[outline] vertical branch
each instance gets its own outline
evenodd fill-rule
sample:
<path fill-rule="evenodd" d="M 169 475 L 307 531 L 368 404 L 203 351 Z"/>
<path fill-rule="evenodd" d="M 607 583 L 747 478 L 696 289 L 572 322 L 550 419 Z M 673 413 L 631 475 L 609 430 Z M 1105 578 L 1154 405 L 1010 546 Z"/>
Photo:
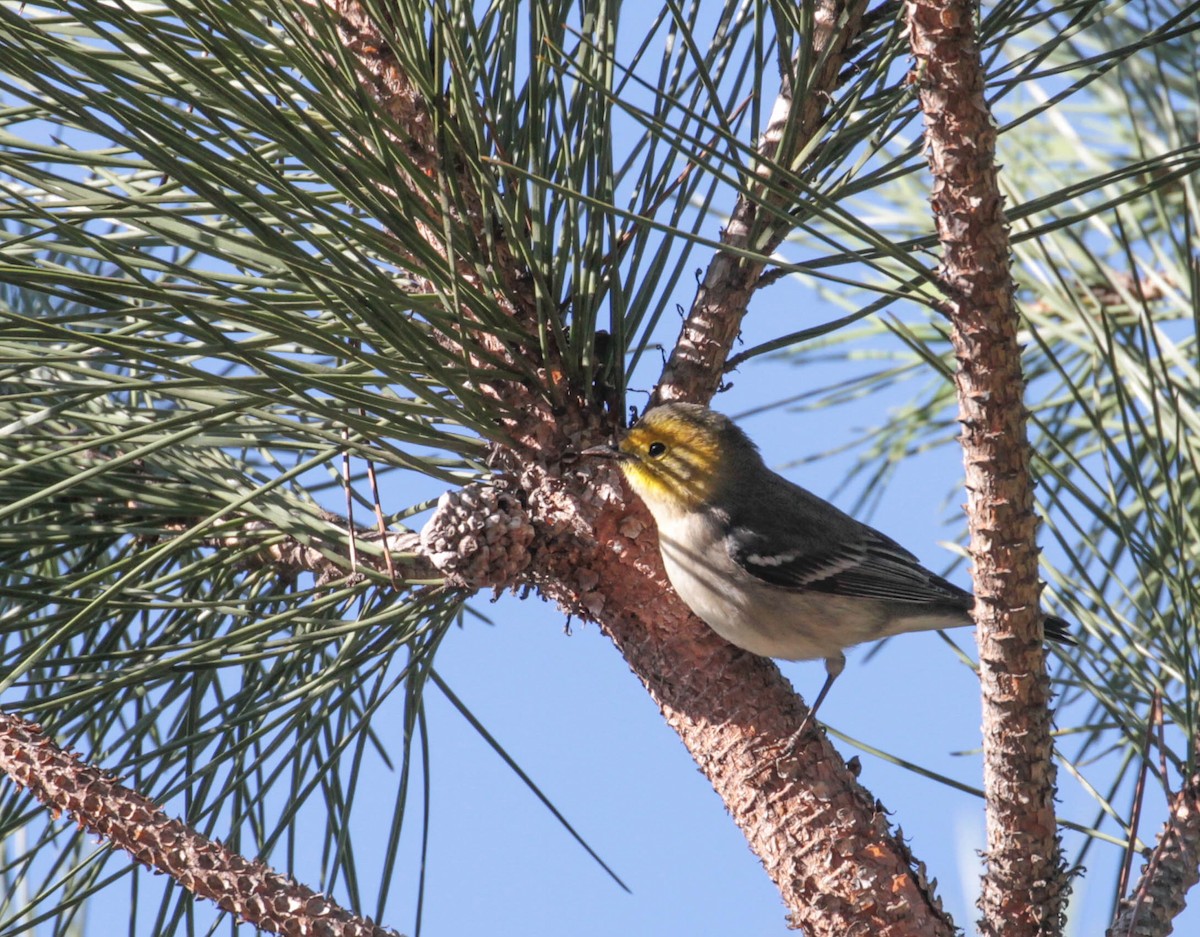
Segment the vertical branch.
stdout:
<path fill-rule="evenodd" d="M 1060 932 L 1065 890 L 1053 803 L 1055 777 L 1048 707 L 1050 692 L 1043 651 L 1032 490 L 1016 309 L 1009 269 L 1010 245 L 995 163 L 996 130 L 984 96 L 984 77 L 974 26 L 976 7 L 970 0 L 906 0 L 906 10 L 920 99 L 926 122 L 927 157 L 935 180 L 931 199 L 944 260 L 940 273 L 958 366 L 956 377 L 964 453 L 971 556 L 973 560 L 983 705 L 984 780 L 987 799 L 987 864 L 980 897 L 981 933 L 1007 937 Z"/>
<path fill-rule="evenodd" d="M 720 239 L 727 247 L 756 250 L 765 259 L 781 244 L 792 228 L 760 210 L 763 203 L 787 210 L 795 196 L 788 186 L 775 179 L 777 166 L 793 171 L 795 159 L 819 132 L 829 99 L 837 85 L 839 70 L 845 65 L 845 49 L 860 35 L 867 0 L 817 0 L 812 9 L 813 33 L 810 39 L 810 58 L 821 64 L 806 81 L 806 93 L 795 101 L 786 74 L 783 88 L 774 104 L 769 122 L 756 147 L 762 159 L 753 169 L 757 180 L 757 197 L 739 196 Z M 740 331 L 740 325 L 765 266 L 766 259 L 753 260 L 733 251 L 721 250 L 711 260 L 655 392 L 655 400 L 681 399 L 708 402 L 719 388 L 726 359 Z"/>

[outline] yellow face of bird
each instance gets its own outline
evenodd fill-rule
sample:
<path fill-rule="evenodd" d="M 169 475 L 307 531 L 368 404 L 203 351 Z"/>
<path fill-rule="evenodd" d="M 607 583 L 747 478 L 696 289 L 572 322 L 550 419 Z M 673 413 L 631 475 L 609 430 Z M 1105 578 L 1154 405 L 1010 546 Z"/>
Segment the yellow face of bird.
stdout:
<path fill-rule="evenodd" d="M 656 516 L 660 513 L 683 513 L 710 499 L 718 479 L 719 439 L 716 427 L 705 416 L 709 411 L 683 404 L 666 404 L 648 411 L 627 433 L 619 444 L 621 469 L 633 490 L 646 502 Z"/>

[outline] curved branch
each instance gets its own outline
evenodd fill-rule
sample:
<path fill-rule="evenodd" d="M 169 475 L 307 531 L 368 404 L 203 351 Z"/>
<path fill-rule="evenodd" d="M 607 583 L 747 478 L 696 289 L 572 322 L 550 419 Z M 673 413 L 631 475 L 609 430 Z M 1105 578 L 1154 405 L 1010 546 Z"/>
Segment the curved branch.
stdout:
<path fill-rule="evenodd" d="M 891 833 L 883 810 L 824 739 L 811 732 L 789 763 L 781 766 L 778 753 L 801 725 L 806 709 L 772 663 L 731 647 L 690 614 L 668 588 L 661 568 L 653 524 L 640 507 L 629 503 L 611 467 L 563 464 L 559 455 L 603 440 L 603 415 L 580 408 L 551 413 L 530 407 L 516 449 L 496 449 L 493 463 L 508 473 L 536 532 L 528 579 L 565 610 L 596 620 L 616 644 L 726 804 L 780 890 L 796 924 L 813 936 L 853 933 L 948 935 L 954 930 L 902 841 Z M 714 259 L 659 388 L 660 395 L 708 399 L 715 390 L 761 268 L 724 251 Z M 768 178 L 769 165 L 792 169 L 797 155 L 814 139 L 849 45 L 859 34 L 866 0 L 824 0 L 817 4 L 810 60 L 819 63 L 800 101 L 781 95 L 762 143 L 761 188 L 778 208 L 790 208 L 781 184 Z M 764 223 L 757 216 L 763 200 L 742 199 L 724 236 L 727 244 L 769 254 L 789 230 L 774 217 Z M 408 84 L 386 57 L 386 44 L 373 40 L 353 48 L 367 74 L 383 76 L 370 89 L 386 99 Z M 372 29 L 355 0 L 323 0 L 361 33 Z M 383 101 L 403 127 L 405 104 Z M 486 578 L 466 577 L 472 586 L 488 585 Z M 423 140 L 420 124 L 412 129 L 415 142 Z"/>

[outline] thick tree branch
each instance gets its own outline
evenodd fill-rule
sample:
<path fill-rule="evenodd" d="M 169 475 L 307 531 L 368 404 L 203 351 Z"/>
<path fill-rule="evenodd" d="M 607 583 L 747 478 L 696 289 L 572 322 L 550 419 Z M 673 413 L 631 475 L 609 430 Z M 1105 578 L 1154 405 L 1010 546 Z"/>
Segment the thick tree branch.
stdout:
<path fill-rule="evenodd" d="M 1053 806 L 1055 776 L 1048 705 L 1051 696 L 1042 638 L 1034 515 L 1016 309 L 1009 269 L 1010 246 L 995 162 L 996 130 L 985 99 L 982 63 L 974 34 L 975 4 L 966 0 L 907 0 L 906 11 L 916 68 L 914 73 L 926 122 L 927 154 L 935 181 L 931 199 L 943 254 L 941 277 L 959 367 L 956 376 L 964 453 L 982 683 L 988 846 L 980 904 L 982 933 L 1010 937 L 1061 932 L 1066 891 Z"/>
<path fill-rule="evenodd" d="M 1188 891 L 1200 881 L 1200 772 L 1193 774 L 1172 800 L 1169 815 L 1148 863 L 1143 867 L 1142 874 L 1131 894 L 1121 902 L 1116 918 L 1107 933 L 1107 937 L 1164 937 L 1172 932 L 1174 919 L 1185 909 Z"/>
<path fill-rule="evenodd" d="M 349 937 L 395 937 L 395 933 L 347 911 L 328 898 L 273 871 L 262 862 L 248 860 L 195 832 L 181 821 L 169 817 L 151 800 L 122 786 L 116 780 L 55 745 L 37 726 L 8 713 L 0 713 L 0 768 L 57 815 L 66 812 L 80 827 L 100 836 L 146 866 L 166 874 L 199 897 L 208 898 L 237 919 L 270 932 L 300 937 L 334 935 Z"/>

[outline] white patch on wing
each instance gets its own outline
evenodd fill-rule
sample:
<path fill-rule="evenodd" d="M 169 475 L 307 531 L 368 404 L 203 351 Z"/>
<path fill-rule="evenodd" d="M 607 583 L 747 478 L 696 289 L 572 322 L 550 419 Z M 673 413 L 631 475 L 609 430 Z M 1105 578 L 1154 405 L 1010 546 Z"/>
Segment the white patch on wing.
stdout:
<path fill-rule="evenodd" d="M 838 555 L 822 557 L 807 556 L 803 553 L 791 552 L 767 555 L 759 554 L 747 554 L 742 561 L 749 568 L 774 568 L 787 567 L 793 564 L 799 566 L 790 573 L 797 584 L 819 581 L 861 567 L 864 559 L 862 552 L 855 547 L 849 547 L 850 552 Z"/>
<path fill-rule="evenodd" d="M 816 580 L 824 579 L 850 570 L 859 569 L 862 565 L 862 556 L 856 553 L 849 555 L 844 555 L 822 565 L 813 571 L 812 578 Z"/>
<path fill-rule="evenodd" d="M 770 555 L 752 554 L 746 555 L 746 561 L 752 564 L 762 566 L 778 566 L 792 562 L 797 558 L 797 554 L 793 553 Z"/>

